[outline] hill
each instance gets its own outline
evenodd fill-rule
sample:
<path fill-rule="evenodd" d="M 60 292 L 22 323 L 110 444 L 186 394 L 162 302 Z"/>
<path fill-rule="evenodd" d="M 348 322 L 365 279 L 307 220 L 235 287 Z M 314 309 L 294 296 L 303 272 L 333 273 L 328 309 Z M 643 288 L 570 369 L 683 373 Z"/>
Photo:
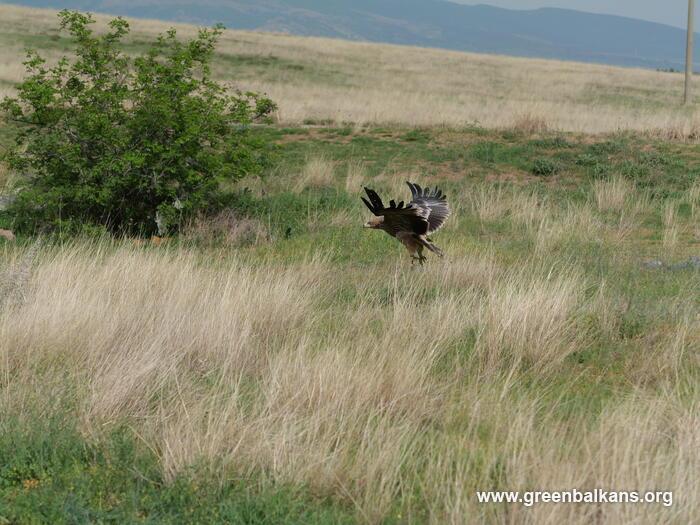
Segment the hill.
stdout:
<path fill-rule="evenodd" d="M 221 21 L 229 28 L 285 32 L 294 34 L 442 48 L 476 52 L 569 60 L 651 68 L 683 68 L 685 46 L 685 31 L 670 26 L 623 17 L 549 8 L 527 11 L 515 11 L 483 5 L 469 6 L 438 0 L 208 0 L 198 2 L 179 0 L 129 0 L 117 2 L 106 0 L 67 0 L 60 6 L 121 15 L 210 25 Z M 55 3 L 48 0 L 24 0 L 19 4 L 37 7 L 55 7 Z M 700 44 L 696 56 L 700 60 Z"/>
<path fill-rule="evenodd" d="M 280 104 L 278 119 L 286 124 L 333 123 L 460 127 L 477 123 L 485 127 L 543 127 L 560 130 L 594 133 L 628 130 L 651 131 L 674 137 L 695 137 L 700 127 L 697 111 L 681 107 L 684 76 L 647 70 L 548 60 L 517 58 L 383 44 L 351 42 L 346 40 L 229 30 L 225 32 L 218 48 L 215 71 L 219 77 L 241 88 L 267 92 Z M 56 11 L 0 5 L 0 95 L 10 92 L 23 73 L 22 63 L 25 48 L 37 48 L 52 61 L 68 50 L 69 43 L 57 29 Z M 141 43 L 174 25 L 170 22 L 130 19 L 133 30 L 131 50 L 138 52 L 143 49 Z M 193 35 L 196 29 L 193 25 L 175 24 L 181 36 Z M 99 23 L 104 24 L 108 17 L 98 16 Z"/>

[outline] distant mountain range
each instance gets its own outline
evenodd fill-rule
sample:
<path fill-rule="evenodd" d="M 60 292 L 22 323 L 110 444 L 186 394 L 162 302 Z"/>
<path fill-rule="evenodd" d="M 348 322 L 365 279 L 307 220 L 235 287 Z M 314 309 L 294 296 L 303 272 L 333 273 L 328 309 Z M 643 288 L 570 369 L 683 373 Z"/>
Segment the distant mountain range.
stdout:
<path fill-rule="evenodd" d="M 441 0 L 135 0 L 18 0 L 7 2 L 12 3 L 35 7 L 70 8 L 129 16 L 209 25 L 220 22 L 230 28 L 247 29 L 442 48 L 485 53 L 603 63 L 612 65 L 683 69 L 686 33 L 680 29 L 656 23 L 621 17 L 550 8 L 526 11 L 515 11 L 483 5 L 474 6 L 462 5 Z M 700 62 L 700 37 L 695 56 Z"/>

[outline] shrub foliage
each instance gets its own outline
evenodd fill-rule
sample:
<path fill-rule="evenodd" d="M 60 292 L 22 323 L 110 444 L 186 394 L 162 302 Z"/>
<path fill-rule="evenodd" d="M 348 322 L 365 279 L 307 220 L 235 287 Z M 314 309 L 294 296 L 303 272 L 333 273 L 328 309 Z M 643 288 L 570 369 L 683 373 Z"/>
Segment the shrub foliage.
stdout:
<path fill-rule="evenodd" d="M 72 230 L 98 226 L 119 234 L 151 234 L 177 231 L 185 219 L 220 204 L 222 182 L 261 171 L 266 158 L 266 146 L 251 134 L 252 123 L 268 119 L 275 106 L 272 101 L 260 94 L 230 90 L 212 79 L 210 64 L 222 28 L 202 29 L 191 42 L 179 42 L 173 29 L 162 35 L 143 54 L 135 58 L 123 52 L 129 24 L 119 17 L 111 21 L 106 32 L 99 34 L 92 30 L 93 19 L 90 15 L 64 10 L 59 15 L 61 28 L 71 35 L 75 54 L 51 66 L 36 52 L 29 52 L 25 64 L 28 76 L 18 87 L 18 95 L 1 101 L 6 118 L 18 125 L 16 146 L 5 156 L 10 168 L 23 175 L 11 210 L 17 229 L 53 229 Z"/>

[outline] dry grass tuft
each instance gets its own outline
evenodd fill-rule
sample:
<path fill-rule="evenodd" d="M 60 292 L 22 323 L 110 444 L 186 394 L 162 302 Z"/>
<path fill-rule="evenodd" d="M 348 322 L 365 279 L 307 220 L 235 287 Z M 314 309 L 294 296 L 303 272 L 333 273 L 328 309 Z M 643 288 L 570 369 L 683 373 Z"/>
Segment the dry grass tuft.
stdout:
<path fill-rule="evenodd" d="M 544 217 L 533 231 L 535 239 L 536 251 L 545 254 L 557 246 L 565 243 L 586 242 L 599 239 L 604 228 L 600 220 L 593 212 L 590 206 L 584 205 L 569 204 L 563 209 Z"/>
<path fill-rule="evenodd" d="M 577 348 L 583 334 L 577 328 L 574 315 L 582 299 L 581 293 L 583 288 L 581 279 L 573 274 L 554 279 L 533 280 L 526 278 L 520 273 L 515 273 L 500 280 L 497 286 L 490 290 L 480 315 L 476 348 L 480 355 L 485 372 L 526 364 L 541 370 L 558 364 Z"/>
<path fill-rule="evenodd" d="M 595 181 L 593 185 L 593 190 L 594 196 L 598 210 L 602 212 L 614 211 L 615 212 L 621 212 L 634 192 L 634 188 L 631 183 L 621 176 L 616 176 L 610 179 Z"/>
<path fill-rule="evenodd" d="M 7 167 L 4 163 L 0 162 L 0 196 L 3 194 L 9 184 L 10 173 Z"/>
<path fill-rule="evenodd" d="M 663 247 L 671 253 L 674 253 L 679 241 L 680 227 L 677 218 L 677 205 L 673 201 L 667 204 L 664 212 L 663 221 L 664 228 L 663 231 Z"/>
<path fill-rule="evenodd" d="M 691 115 L 690 118 L 676 118 L 667 123 L 664 127 L 657 129 L 652 129 L 649 134 L 653 137 L 659 138 L 663 140 L 689 142 L 697 142 L 700 138 L 700 120 L 697 114 Z"/>
<path fill-rule="evenodd" d="M 546 120 L 542 117 L 529 113 L 525 113 L 516 117 L 513 123 L 512 128 L 513 130 L 524 133 L 527 135 L 538 134 L 547 132 L 550 128 Z"/>
<path fill-rule="evenodd" d="M 513 194 L 510 215 L 514 223 L 525 228 L 529 232 L 534 231 L 542 219 L 552 214 L 546 201 L 534 193 L 520 191 Z"/>
<path fill-rule="evenodd" d="M 17 180 L 17 175 L 10 172 L 6 165 L 0 162 L 0 211 L 6 209 L 13 199 L 13 188 Z"/>
<path fill-rule="evenodd" d="M 393 199 L 399 201 L 403 200 L 406 202 L 410 201 L 411 195 L 410 191 L 406 185 L 406 181 L 423 181 L 424 185 L 430 186 L 431 180 L 417 171 L 406 171 L 394 166 L 390 166 L 372 180 L 372 188 L 385 193 L 388 200 Z"/>
<path fill-rule="evenodd" d="M 691 208 L 691 216 L 694 220 L 700 213 L 700 182 L 695 182 L 687 192 L 686 196 L 686 200 Z"/>
<path fill-rule="evenodd" d="M 488 222 L 509 219 L 516 225 L 525 228 L 528 232 L 536 229 L 538 225 L 551 214 L 545 201 L 533 192 L 500 185 L 486 185 L 470 190 L 468 197 L 470 211 L 483 222 Z"/>
<path fill-rule="evenodd" d="M 242 246 L 259 244 L 271 240 L 269 229 L 259 220 L 239 216 L 231 210 L 226 210 L 212 217 L 199 217 L 192 221 L 184 230 L 182 234 L 183 239 L 205 245 L 217 245 L 222 243 L 228 246 Z"/>
<path fill-rule="evenodd" d="M 652 207 L 651 200 L 648 192 L 638 193 L 636 192 L 629 197 L 625 206 L 621 209 L 616 227 L 615 236 L 616 241 L 618 242 L 631 237 L 639 228 L 643 219 L 650 211 Z"/>
<path fill-rule="evenodd" d="M 362 187 L 366 184 L 367 176 L 367 167 L 361 160 L 352 160 L 347 163 L 345 185 L 346 192 L 353 194 L 362 191 Z"/>
<path fill-rule="evenodd" d="M 308 188 L 317 188 L 331 186 L 334 181 L 334 174 L 335 166 L 333 162 L 323 157 L 309 157 L 306 162 L 293 187 L 295 192 L 299 193 Z"/>
<path fill-rule="evenodd" d="M 511 194 L 503 186 L 495 185 L 490 186 L 480 186 L 475 190 L 470 192 L 468 198 L 470 202 L 472 212 L 483 222 L 493 221 L 505 218 L 511 209 L 512 202 L 510 198 Z"/>
<path fill-rule="evenodd" d="M 649 358 L 642 360 L 635 360 L 628 365 L 631 370 L 631 376 L 635 377 L 636 383 L 640 388 L 651 385 L 666 384 L 679 384 L 683 378 L 686 369 L 700 366 L 700 361 L 695 350 L 700 347 L 700 320 L 687 312 L 680 310 L 677 315 L 678 319 L 668 326 L 649 334 L 644 341 L 645 345 L 649 350 Z"/>
<path fill-rule="evenodd" d="M 13 266 L 8 265 L 0 274 L 0 311 L 4 308 L 9 308 L 21 306 L 25 299 L 33 266 L 40 250 L 41 243 L 38 239 L 31 246 Z"/>

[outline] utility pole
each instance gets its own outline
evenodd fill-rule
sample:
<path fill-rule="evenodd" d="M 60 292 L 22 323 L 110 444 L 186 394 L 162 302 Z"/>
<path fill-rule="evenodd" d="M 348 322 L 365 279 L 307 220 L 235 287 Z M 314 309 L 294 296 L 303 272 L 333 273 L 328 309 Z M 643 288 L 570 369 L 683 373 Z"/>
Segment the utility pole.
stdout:
<path fill-rule="evenodd" d="M 688 22 L 687 39 L 686 62 L 685 90 L 684 97 L 684 104 L 686 105 L 690 103 L 691 95 L 691 83 L 693 72 L 693 54 L 694 22 L 695 0 L 688 0 Z"/>

